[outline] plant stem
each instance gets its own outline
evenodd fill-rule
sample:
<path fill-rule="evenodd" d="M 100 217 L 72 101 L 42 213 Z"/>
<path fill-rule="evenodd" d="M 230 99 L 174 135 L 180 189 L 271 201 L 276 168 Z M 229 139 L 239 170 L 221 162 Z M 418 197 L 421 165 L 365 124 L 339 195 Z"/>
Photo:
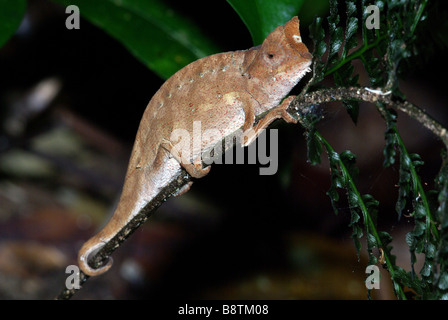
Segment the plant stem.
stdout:
<path fill-rule="evenodd" d="M 343 162 L 339 158 L 339 166 L 345 177 L 350 189 L 354 192 L 358 200 L 358 204 L 363 214 L 364 224 L 366 229 L 366 233 L 371 233 L 374 237 L 377 244 L 378 248 L 383 248 L 382 242 L 378 233 L 374 222 L 363 200 L 361 195 L 358 190 L 348 170 L 345 166 Z M 386 252 L 386 250 L 383 250 L 386 265 L 389 272 L 393 281 L 395 282 L 395 271 L 394 266 L 391 261 L 389 256 Z M 324 145 L 328 153 L 337 153 L 328 142 L 319 132 L 315 131 L 315 135 L 317 136 L 319 141 Z M 397 294 L 401 299 L 406 300 L 406 297 L 400 285 L 396 283 L 398 290 Z"/>
<path fill-rule="evenodd" d="M 353 52 L 348 56 L 344 59 L 340 61 L 336 64 L 332 66 L 329 70 L 326 71 L 323 77 L 325 77 L 331 74 L 340 68 L 347 63 L 361 56 L 367 51 L 373 48 L 378 46 L 380 42 L 386 38 L 386 35 L 382 35 L 384 36 L 377 37 L 374 42 L 370 43 L 366 43 L 360 48 Z"/>
<path fill-rule="evenodd" d="M 438 242 L 439 238 L 439 234 L 430 210 L 429 205 L 424 188 L 423 187 L 420 179 L 413 164 L 409 154 L 405 146 L 403 141 L 396 128 L 394 128 L 395 134 L 400 150 L 408 160 L 410 164 L 410 171 L 413 181 L 416 185 L 418 192 L 419 197 L 420 197 L 425 209 L 426 217 L 426 221 L 425 235 L 428 242 L 430 237 L 429 231 L 430 233 L 430 229 Z"/>
<path fill-rule="evenodd" d="M 428 0 L 424 0 L 422 4 L 421 3 L 415 16 L 415 18 L 413 24 L 411 28 L 411 34 L 414 34 L 416 28 L 418 23 L 419 22 L 425 8 L 428 2 Z"/>

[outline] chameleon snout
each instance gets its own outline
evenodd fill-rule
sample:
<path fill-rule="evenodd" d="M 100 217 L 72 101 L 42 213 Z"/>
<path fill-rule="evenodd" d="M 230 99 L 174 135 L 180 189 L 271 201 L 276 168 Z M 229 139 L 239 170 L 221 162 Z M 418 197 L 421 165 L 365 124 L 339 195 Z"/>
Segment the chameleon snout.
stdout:
<path fill-rule="evenodd" d="M 309 52 L 299 52 L 300 56 L 304 58 L 304 59 L 311 60 L 312 60 L 313 57 L 311 53 Z"/>

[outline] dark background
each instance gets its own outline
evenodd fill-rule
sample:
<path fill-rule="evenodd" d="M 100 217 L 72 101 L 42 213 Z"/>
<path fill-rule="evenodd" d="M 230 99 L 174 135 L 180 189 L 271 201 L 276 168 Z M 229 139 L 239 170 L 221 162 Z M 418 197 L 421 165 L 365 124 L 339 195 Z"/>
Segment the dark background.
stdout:
<path fill-rule="evenodd" d="M 0 51 L 0 275 L 0 298 L 53 298 L 65 284 L 65 265 L 76 264 L 77 249 L 108 219 L 118 198 L 131 147 L 144 109 L 163 81 L 138 61 L 118 42 L 82 18 L 80 30 L 66 30 L 64 8 L 45 0 L 33 0 L 28 3 L 27 21 Z M 134 298 L 166 298 L 363 299 L 367 297 L 364 285 L 366 260 L 364 249 L 359 263 L 350 236 L 350 211 L 342 196 L 337 217 L 326 194 L 330 181 L 327 160 L 314 167 L 307 163 L 302 127 L 277 122 L 272 127 L 279 130 L 279 172 L 272 176 L 259 176 L 259 165 L 214 165 L 209 175 L 195 182 L 191 190 L 183 196 L 171 199 L 114 254 L 114 266 L 107 274 L 90 280 L 75 297 L 80 299 L 101 298 L 125 299 Z M 321 109 L 325 117 L 318 129 L 339 153 L 349 148 L 357 155 L 360 174 L 358 185 L 361 192 L 373 194 L 380 202 L 379 227 L 394 236 L 394 251 L 399 265 L 408 270 L 410 257 L 403 235 L 414 226 L 411 219 L 404 217 L 398 222 L 395 208 L 398 167 L 383 168 L 384 123 L 372 105 L 362 104 L 359 121 L 355 127 L 340 104 L 334 104 Z M 446 51 L 434 50 L 420 64 L 406 68 L 400 87 L 410 100 L 446 125 L 446 91 L 443 79 Z M 198 4 L 189 2 L 168 1 L 178 10 L 191 18 L 226 51 L 252 47 L 250 35 L 239 17 L 224 0 Z M 415 121 L 400 113 L 399 128 L 408 149 L 421 154 L 425 163 L 420 172 L 429 190 L 439 167 L 441 143 Z M 48 77 L 56 77 L 61 85 L 57 95 L 42 111 L 35 113 L 20 107 L 32 88 Z M 383 289 L 374 293 L 380 298 L 392 298 L 389 279 L 386 273 L 381 283 Z M 8 123 L 22 123 L 23 130 L 15 135 L 8 131 Z M 40 164 L 34 172 L 18 160 L 28 158 Z M 58 145 L 71 146 L 67 154 L 58 152 Z M 62 131 L 62 138 L 52 145 L 52 138 Z M 302 26 L 303 39 L 307 39 L 307 26 Z M 366 75 L 361 74 L 361 81 L 367 81 Z M 42 150 L 42 136 L 47 143 Z"/>

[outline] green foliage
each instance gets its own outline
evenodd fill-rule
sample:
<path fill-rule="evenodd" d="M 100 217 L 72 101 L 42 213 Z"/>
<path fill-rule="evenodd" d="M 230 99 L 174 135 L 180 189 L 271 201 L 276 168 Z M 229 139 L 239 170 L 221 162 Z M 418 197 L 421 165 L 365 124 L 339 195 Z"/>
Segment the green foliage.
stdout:
<path fill-rule="evenodd" d="M 175 11 L 160 0 L 105 0 L 101 1 L 81 0 L 52 0 L 65 6 L 73 4 L 79 7 L 81 15 L 104 30 L 123 44 L 133 54 L 149 68 L 163 78 L 167 78 L 189 63 L 203 57 L 220 51 L 213 41 L 206 37 L 196 25 L 181 14 Z"/>
<path fill-rule="evenodd" d="M 375 61 L 377 65 L 370 64 L 372 49 L 377 48 L 386 37 L 385 35 L 375 35 L 375 32 L 366 29 L 365 23 L 361 23 L 357 17 L 358 9 L 356 5 L 356 1 L 346 1 L 344 9 L 345 20 L 343 22 L 339 10 L 341 4 L 334 0 L 330 0 L 330 13 L 327 19 L 328 35 L 327 40 L 324 25 L 324 19 L 317 17 L 310 27 L 310 36 L 313 41 L 315 50 L 314 52 L 315 56 L 320 58 L 314 60 L 313 71 L 313 78 L 310 85 L 314 85 L 320 82 L 327 76 L 332 75 L 334 81 L 337 86 L 348 87 L 358 85 L 359 75 L 354 75 L 354 66 L 350 63 L 355 59 L 360 59 L 369 62 L 367 71 L 372 73 L 379 72 L 378 65 L 379 59 Z M 356 123 L 359 112 L 359 104 L 355 101 L 342 101 L 348 113 L 354 122 Z M 362 21 L 366 21 L 367 14 L 365 1 L 362 1 Z M 362 44 L 358 43 L 357 35 L 358 29 L 362 29 Z M 324 53 L 328 53 L 326 59 L 321 59 L 324 55 Z M 374 76 L 373 81 L 378 81 Z"/>
<path fill-rule="evenodd" d="M 385 268 L 390 272 L 394 285 L 395 291 L 398 297 L 405 298 L 402 286 L 404 284 L 396 279 L 402 279 L 396 276 L 396 272 L 400 273 L 399 269 L 395 264 L 395 258 L 391 253 L 392 248 L 390 245 L 392 238 L 387 232 L 377 232 L 377 219 L 379 202 L 370 194 L 361 194 L 356 185 L 358 170 L 356 166 L 356 155 L 347 150 L 339 154 L 333 148 L 320 133 L 315 129 L 316 122 L 317 124 L 315 113 L 311 112 L 307 112 L 302 115 L 303 122 L 302 123 L 307 130 L 307 141 L 313 141 L 314 149 L 308 151 L 311 155 L 312 159 L 320 158 L 324 146 L 327 153 L 330 165 L 331 177 L 331 186 L 327 193 L 330 198 L 333 207 L 336 214 L 338 213 L 337 204 L 340 198 L 338 190 L 345 190 L 351 215 L 350 225 L 348 226 L 352 228 L 352 237 L 359 257 L 360 251 L 362 247 L 360 239 L 366 234 L 367 251 L 369 256 L 369 264 L 376 264 L 378 260 L 373 251 L 377 248 L 383 251 Z M 309 160 L 315 164 L 318 162 Z"/>
<path fill-rule="evenodd" d="M 318 144 L 323 145 L 329 157 L 331 185 L 327 193 L 336 212 L 341 189 L 345 190 L 351 214 L 350 226 L 357 251 L 361 249 L 360 239 L 365 236 L 370 264 L 379 262 L 373 251 L 375 247 L 382 251 L 383 266 L 389 271 L 397 298 L 448 298 L 448 241 L 447 230 L 448 171 L 445 159 L 439 175 L 436 180 L 437 188 L 432 191 L 425 190 L 418 174 L 419 168 L 424 164 L 420 156 L 408 152 L 396 126 L 397 114 L 380 103 L 376 106 L 386 122 L 384 157 L 384 167 L 391 167 L 398 160 L 399 164 L 398 189 L 396 208 L 399 220 L 406 210 L 408 216 L 414 219 L 414 229 L 405 236 L 411 255 L 411 272 L 407 272 L 395 264 L 395 259 L 391 252 L 391 236 L 386 232 L 378 232 L 376 223 L 379 204 L 372 195 L 360 193 L 356 186 L 357 170 L 355 166 L 356 157 L 351 151 L 345 151 L 339 154 L 332 148 L 316 129 L 317 120 L 310 121 L 311 115 L 304 115 L 303 123 L 307 131 L 308 158 L 311 164 L 318 164 L 322 151 Z M 417 38 L 415 34 L 420 22 L 425 18 L 426 1 L 411 0 L 407 1 L 392 0 L 371 2 L 365 1 L 358 2 L 347 0 L 343 3 L 334 0 L 330 0 L 330 12 L 326 21 L 318 16 L 309 28 L 314 47 L 313 77 L 304 90 L 312 90 L 322 85 L 323 80 L 331 76 L 336 86 L 360 86 L 358 76 L 354 74 L 353 60 L 359 60 L 369 76 L 370 85 L 385 92 L 390 90 L 397 99 L 404 99 L 403 95 L 398 88 L 398 71 L 402 62 L 419 53 L 415 44 Z M 362 22 L 366 20 L 368 15 L 366 9 L 369 4 L 377 5 L 381 12 L 380 29 L 367 29 L 365 23 L 360 23 L 356 17 L 362 17 Z M 343 101 L 350 117 L 356 123 L 359 107 L 355 101 Z M 414 270 L 418 252 L 424 254 L 424 265 L 418 273 Z M 412 289 L 411 293 L 404 293 L 406 287 Z M 358 30 L 361 34 L 359 44 L 357 38 Z"/>
<path fill-rule="evenodd" d="M 226 0 L 238 14 L 245 24 L 250 32 L 254 45 L 258 45 L 261 44 L 268 34 L 277 27 L 285 23 L 298 13 L 305 0 L 278 0 L 274 1 L 268 0 Z"/>
<path fill-rule="evenodd" d="M 414 51 L 422 54 L 416 54 L 408 59 L 404 60 L 398 71 L 401 73 L 415 72 L 417 70 L 424 70 L 434 57 L 441 52 L 445 52 L 448 48 L 448 34 L 446 31 L 448 28 L 448 21 L 444 12 L 446 9 L 446 1 L 429 1 L 425 9 L 422 13 L 422 19 L 415 31 L 416 37 L 413 48 Z"/>
<path fill-rule="evenodd" d="M 435 251 L 433 261 L 434 279 L 433 284 L 435 291 L 434 298 L 448 299 L 448 165 L 446 152 L 442 153 L 443 163 L 440 171 L 435 181 L 436 183 L 436 188 L 435 192 L 437 201 L 436 216 L 439 223 L 440 231 L 440 236 L 438 240 L 435 244 Z"/>
<path fill-rule="evenodd" d="M 17 0 L 13 1 L 7 0 L 0 0 L 0 47 L 15 33 L 21 22 L 23 18 L 26 7 L 26 0 Z"/>
<path fill-rule="evenodd" d="M 307 156 L 309 161 L 312 165 L 316 165 L 321 163 L 322 146 L 320 141 L 318 135 L 315 134 L 316 132 L 315 124 L 320 121 L 320 116 L 314 111 L 313 107 L 309 112 L 303 113 L 302 117 L 303 117 L 304 121 L 307 125 L 306 139 L 307 145 Z"/>
<path fill-rule="evenodd" d="M 381 108 L 386 111 L 384 113 L 384 119 L 386 123 L 385 140 L 385 146 L 383 150 L 384 157 L 384 161 L 383 166 L 388 167 L 394 164 L 396 155 L 397 154 L 395 146 L 396 144 L 396 125 L 397 115 L 395 111 L 391 109 L 387 110 L 385 108 L 382 104 L 379 104 L 379 108 Z M 373 64 L 377 64 L 374 61 Z"/>

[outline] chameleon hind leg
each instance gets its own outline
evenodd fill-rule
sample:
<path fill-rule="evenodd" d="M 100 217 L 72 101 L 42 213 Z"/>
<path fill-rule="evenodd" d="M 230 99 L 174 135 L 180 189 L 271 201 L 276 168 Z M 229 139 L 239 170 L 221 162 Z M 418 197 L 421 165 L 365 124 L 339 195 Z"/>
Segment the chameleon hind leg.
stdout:
<path fill-rule="evenodd" d="M 211 166 L 204 168 L 202 164 L 201 158 L 200 156 L 192 162 L 188 159 L 183 156 L 181 151 L 176 149 L 173 145 L 170 140 L 163 139 L 160 145 L 163 148 L 168 151 L 193 178 L 201 178 L 208 174 L 211 168 Z"/>

